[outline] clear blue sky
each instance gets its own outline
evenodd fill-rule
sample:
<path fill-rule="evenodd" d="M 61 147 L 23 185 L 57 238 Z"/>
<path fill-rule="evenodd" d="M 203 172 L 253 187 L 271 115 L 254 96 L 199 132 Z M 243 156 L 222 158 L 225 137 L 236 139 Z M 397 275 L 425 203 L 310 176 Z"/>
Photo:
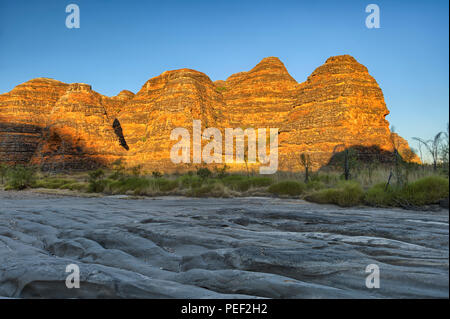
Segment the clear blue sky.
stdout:
<path fill-rule="evenodd" d="M 9 91 L 16 85 L 36 77 L 51 77 L 68 83 L 82 82 L 91 84 L 96 91 L 111 96 L 126 88 L 136 93 L 146 81 L 166 70 L 186 67 L 205 72 L 212 80 L 225 79 L 231 74 L 250 69 L 265 56 L 277 56 L 284 62 L 290 73 L 300 83 L 330 56 L 349 53 L 367 67 L 382 88 L 390 114 L 388 119 L 398 132 L 410 141 L 413 136 L 429 138 L 438 131 L 445 129 L 448 121 L 449 89 L 449 1 L 380 1 L 376 0 L 358 1 L 284 1 L 246 0 L 206 1 L 185 0 L 181 1 L 52 0 L 0 0 L 0 94 Z M 381 29 L 367 29 L 365 25 L 365 6 L 371 3 L 378 3 L 381 13 Z M 65 27 L 66 16 L 65 7 L 71 3 L 79 5 L 81 13 L 81 29 L 69 29 Z"/>

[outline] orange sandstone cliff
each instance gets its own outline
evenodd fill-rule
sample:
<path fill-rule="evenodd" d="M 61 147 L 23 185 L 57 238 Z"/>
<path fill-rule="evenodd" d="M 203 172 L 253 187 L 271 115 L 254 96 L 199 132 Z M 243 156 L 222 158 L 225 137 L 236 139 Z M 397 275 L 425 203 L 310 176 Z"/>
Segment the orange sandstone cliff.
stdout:
<path fill-rule="evenodd" d="M 385 153 L 393 150 L 393 143 L 408 160 L 418 162 L 417 156 L 412 155 L 407 142 L 399 136 L 390 132 L 389 124 L 385 117 L 389 114 L 381 89 L 365 67 L 348 54 L 330 58 L 313 72 L 305 82 L 299 84 L 290 75 L 281 61 L 274 57 L 265 58 L 251 70 L 232 75 L 225 81 L 212 82 L 208 76 L 198 71 L 187 69 L 168 71 L 147 81 L 137 94 L 124 90 L 114 97 L 106 97 L 92 90 L 90 85 L 79 83 L 68 84 L 45 78 L 37 78 L 16 86 L 12 91 L 0 95 L 0 161 L 12 164 L 35 164 L 47 169 L 88 169 L 99 166 L 107 166 L 120 158 L 128 166 L 142 165 L 146 170 L 181 171 L 192 169 L 194 164 L 173 164 L 170 159 L 170 148 L 177 142 L 170 139 L 170 132 L 177 127 L 187 128 L 192 135 L 192 120 L 202 120 L 202 128 L 215 127 L 223 131 L 226 127 L 256 128 L 279 128 L 279 170 L 297 170 L 301 168 L 299 158 L 301 153 L 310 154 L 314 169 L 326 165 L 337 151 L 352 147 L 367 149 L 378 149 Z"/>
<path fill-rule="evenodd" d="M 290 159 L 300 153 L 311 154 L 313 166 L 321 166 L 330 159 L 330 152 L 336 152 L 355 146 L 369 148 L 373 146 L 378 147 L 382 150 L 393 151 L 393 142 L 402 154 L 409 148 L 408 143 L 398 135 L 391 136 L 389 122 L 384 118 L 390 113 L 385 104 L 382 91 L 375 80 L 368 72 L 367 68 L 348 55 L 329 57 L 323 66 L 319 67 L 300 85 L 290 111 L 281 127 L 280 142 L 281 161 L 291 169 L 299 166 L 299 161 Z M 417 156 L 411 159 L 418 162 Z"/>

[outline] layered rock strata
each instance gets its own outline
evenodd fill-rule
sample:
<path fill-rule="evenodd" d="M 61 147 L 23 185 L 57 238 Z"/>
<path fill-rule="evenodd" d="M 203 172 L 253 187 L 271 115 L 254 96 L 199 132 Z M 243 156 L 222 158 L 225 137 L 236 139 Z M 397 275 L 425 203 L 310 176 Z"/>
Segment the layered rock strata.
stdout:
<path fill-rule="evenodd" d="M 186 128 L 192 138 L 194 120 L 201 120 L 202 129 L 216 127 L 223 134 L 225 128 L 279 128 L 279 170 L 301 170 L 300 154 L 304 153 L 310 155 L 313 167 L 319 168 L 327 164 L 336 153 L 349 148 L 370 150 L 364 156 L 369 159 L 373 150 L 381 150 L 373 156 L 386 157 L 396 146 L 401 154 L 410 161 L 418 161 L 405 140 L 390 131 L 386 117 L 389 113 L 380 87 L 364 66 L 347 54 L 330 58 L 309 76 L 305 82 L 299 84 L 290 75 L 281 61 L 274 57 L 265 58 L 250 71 L 234 74 L 225 81 L 212 82 L 204 73 L 189 69 L 168 71 L 147 81 L 136 95 L 126 89 L 114 97 L 108 97 L 93 91 L 90 85 L 79 83 L 68 84 L 45 78 L 34 79 L 17 86 L 11 92 L 0 95 L 0 161 L 12 164 L 34 164 L 50 169 L 87 169 L 102 165 L 109 165 L 120 158 L 126 166 L 143 166 L 146 170 L 175 171 L 185 171 L 200 166 L 197 164 L 174 164 L 170 158 L 170 150 L 177 140 L 170 137 L 174 128 Z M 244 164 L 231 166 L 236 169 L 244 169 Z M 189 161 L 193 162 L 193 144 Z"/>

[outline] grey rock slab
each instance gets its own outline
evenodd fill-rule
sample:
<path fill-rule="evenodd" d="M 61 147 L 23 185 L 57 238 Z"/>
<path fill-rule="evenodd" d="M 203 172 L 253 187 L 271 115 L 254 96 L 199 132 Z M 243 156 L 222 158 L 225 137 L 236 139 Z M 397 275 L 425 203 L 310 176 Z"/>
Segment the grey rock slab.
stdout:
<path fill-rule="evenodd" d="M 433 212 L 409 211 L 398 209 L 378 209 L 363 207 L 345 209 L 327 205 L 316 205 L 299 200 L 268 198 L 199 199 L 179 197 L 164 197 L 137 199 L 126 197 L 105 197 L 89 198 L 46 196 L 41 194 L 0 192 L 0 296 L 7 298 L 449 298 L 448 266 L 449 216 L 446 210 Z M 79 289 L 68 289 L 65 284 L 67 267 L 70 263 L 80 266 L 81 284 Z M 380 289 L 368 289 L 365 284 L 368 275 L 365 271 L 368 264 L 377 264 L 380 270 Z"/>

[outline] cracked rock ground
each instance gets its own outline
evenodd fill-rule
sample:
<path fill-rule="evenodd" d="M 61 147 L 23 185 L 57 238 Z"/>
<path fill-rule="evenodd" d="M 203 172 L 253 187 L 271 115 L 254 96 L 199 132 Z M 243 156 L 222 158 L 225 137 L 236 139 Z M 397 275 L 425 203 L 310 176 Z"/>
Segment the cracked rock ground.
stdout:
<path fill-rule="evenodd" d="M 10 298 L 418 298 L 449 298 L 448 266 L 449 218 L 448 211 L 424 212 L 389 209 L 357 208 L 348 209 L 307 203 L 303 201 L 267 198 L 202 199 L 172 197 L 140 199 L 130 199 L 115 197 L 88 198 L 47 196 L 25 193 L 20 199 L 3 191 L 0 195 L 0 296 Z M 70 264 L 79 264 L 81 275 L 81 287 L 77 289 L 66 289 L 66 267 Z M 367 289 L 365 283 L 367 274 L 365 270 L 368 264 L 377 264 L 380 269 L 380 289 Z"/>

